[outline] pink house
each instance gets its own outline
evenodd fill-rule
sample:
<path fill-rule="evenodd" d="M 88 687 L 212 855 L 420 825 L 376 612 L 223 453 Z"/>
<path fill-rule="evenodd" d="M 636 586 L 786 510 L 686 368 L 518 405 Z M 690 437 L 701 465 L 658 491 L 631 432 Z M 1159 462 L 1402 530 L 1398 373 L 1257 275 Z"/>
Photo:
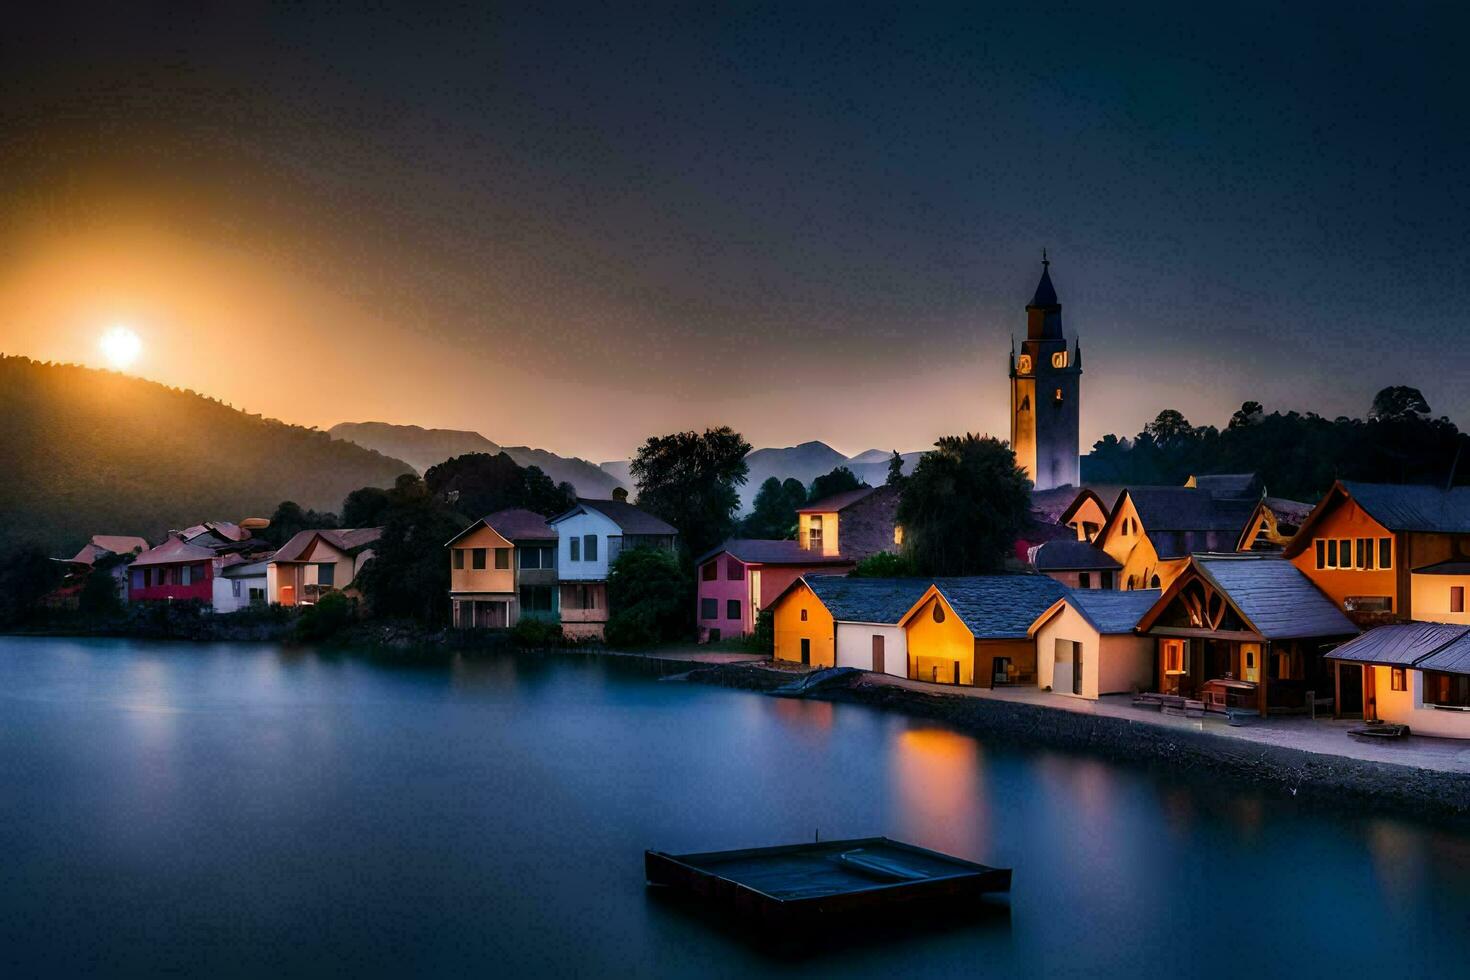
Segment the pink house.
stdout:
<path fill-rule="evenodd" d="M 128 601 L 184 600 L 197 599 L 207 603 L 212 601 L 213 580 L 220 557 L 212 549 L 188 543 L 173 535 L 160 545 L 144 552 L 129 567 Z"/>
<path fill-rule="evenodd" d="M 785 590 L 790 583 L 804 574 L 845 573 L 856 567 L 852 559 L 838 555 L 824 555 L 807 550 L 793 540 L 731 539 L 698 560 L 697 621 L 701 642 L 753 633 L 757 614 Z"/>

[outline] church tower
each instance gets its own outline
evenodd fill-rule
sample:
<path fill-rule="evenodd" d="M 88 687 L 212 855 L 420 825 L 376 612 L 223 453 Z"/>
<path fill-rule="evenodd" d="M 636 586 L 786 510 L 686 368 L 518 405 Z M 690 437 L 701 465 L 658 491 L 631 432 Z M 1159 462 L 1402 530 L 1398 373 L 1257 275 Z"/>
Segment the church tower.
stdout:
<path fill-rule="evenodd" d="M 1013 339 L 1010 364 L 1011 394 L 1011 444 L 1019 465 L 1024 468 L 1038 490 L 1080 483 L 1079 432 L 1081 358 L 1080 343 L 1070 352 L 1062 329 L 1061 307 L 1049 275 L 1049 262 L 1043 249 L 1043 272 L 1030 303 L 1026 306 L 1027 334 L 1018 356 Z"/>

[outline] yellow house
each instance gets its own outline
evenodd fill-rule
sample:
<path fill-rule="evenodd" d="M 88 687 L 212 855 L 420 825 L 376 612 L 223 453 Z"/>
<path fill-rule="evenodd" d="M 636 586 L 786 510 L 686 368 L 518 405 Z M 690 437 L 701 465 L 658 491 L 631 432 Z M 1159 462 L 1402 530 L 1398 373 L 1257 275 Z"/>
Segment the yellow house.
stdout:
<path fill-rule="evenodd" d="M 1155 590 L 1128 591 L 1078 590 L 1055 603 L 1031 624 L 1030 633 L 1035 638 L 1039 686 L 1056 693 L 1094 700 L 1105 694 L 1126 693 L 1152 689 L 1154 681 L 1154 639 L 1138 634 L 1134 628 L 1160 596 Z"/>
<path fill-rule="evenodd" d="M 381 528 L 359 528 L 355 529 L 309 529 L 298 532 L 269 558 L 266 564 L 266 602 L 289 606 L 314 604 L 323 594 L 347 589 L 365 564 L 373 557 L 372 546 L 381 535 Z"/>
<path fill-rule="evenodd" d="M 517 605 L 514 544 L 482 519 L 471 525 L 447 543 L 450 565 L 450 595 L 453 625 L 457 628 L 499 628 L 514 625 L 517 618 Z"/>
<path fill-rule="evenodd" d="M 1282 551 L 1295 535 L 1312 511 L 1312 505 L 1301 502 L 1272 497 L 1264 497 L 1258 502 L 1243 531 L 1236 550 L 1241 551 Z"/>
<path fill-rule="evenodd" d="M 1470 590 L 1470 558 L 1443 561 L 1413 569 L 1411 573 L 1411 605 L 1416 619 L 1440 623 L 1470 625 L 1470 612 L 1467 612 L 1466 597 Z"/>
<path fill-rule="evenodd" d="M 937 580 L 898 622 L 905 632 L 910 678 L 938 683 L 982 687 L 1036 683 L 1036 647 L 1028 632 L 1033 622 L 1067 592 L 1059 583 L 1043 575 L 992 575 Z"/>
<path fill-rule="evenodd" d="M 1116 576 L 1118 587 L 1125 590 L 1167 588 L 1184 568 L 1191 553 L 1235 552 L 1244 527 L 1255 509 L 1256 500 L 1217 496 L 1208 489 L 1185 487 L 1140 487 L 1125 489 L 1094 542 L 1122 568 Z"/>
<path fill-rule="evenodd" d="M 1326 657 L 1337 666 L 1336 683 L 1339 707 L 1337 714 L 1406 725 L 1413 734 L 1470 739 L 1470 629 L 1466 625 L 1431 622 L 1414 622 L 1378 626 L 1329 652 Z M 1360 710 L 1343 710 L 1343 702 Z"/>
<path fill-rule="evenodd" d="M 1077 490 L 1070 503 L 1058 516 L 1056 522 L 1073 530 L 1078 541 L 1093 542 L 1105 524 L 1121 493 L 1122 487 L 1096 487 L 1086 486 Z"/>
<path fill-rule="evenodd" d="M 772 604 L 774 635 L 774 659 L 821 667 L 835 666 L 835 642 L 836 624 L 832 614 L 804 579 L 798 578 Z"/>

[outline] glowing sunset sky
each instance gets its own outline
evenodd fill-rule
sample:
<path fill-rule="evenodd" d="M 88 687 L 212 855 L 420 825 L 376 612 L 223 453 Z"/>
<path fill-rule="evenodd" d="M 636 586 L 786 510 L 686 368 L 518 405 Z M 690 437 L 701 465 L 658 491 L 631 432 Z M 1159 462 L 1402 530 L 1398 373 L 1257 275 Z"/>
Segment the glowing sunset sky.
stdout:
<path fill-rule="evenodd" d="M 1470 302 L 1470 127 L 1463 12 L 1340 17 L 1333 9 L 1190 11 L 1171 4 L 1133 18 L 1037 9 L 898 15 L 740 11 L 719 16 L 578 11 L 423 18 L 410 6 L 355 19 L 310 13 L 152 14 L 145 3 L 86 18 L 34 10 L 12 14 L 0 43 L 0 351 L 103 365 L 99 337 L 122 322 L 143 341 L 134 372 L 303 425 L 374 419 L 477 430 L 496 440 L 600 459 L 626 456 L 647 433 L 728 422 L 759 446 L 822 439 L 843 450 L 926 447 L 937 435 L 969 429 L 1007 433 L 1006 354 L 1048 246 L 1068 330 L 1083 337 L 1083 444 L 1111 431 L 1131 433 L 1165 406 L 1220 425 L 1244 399 L 1331 415 L 1362 413 L 1379 386 L 1417 384 L 1437 412 L 1470 423 L 1466 323 Z"/>

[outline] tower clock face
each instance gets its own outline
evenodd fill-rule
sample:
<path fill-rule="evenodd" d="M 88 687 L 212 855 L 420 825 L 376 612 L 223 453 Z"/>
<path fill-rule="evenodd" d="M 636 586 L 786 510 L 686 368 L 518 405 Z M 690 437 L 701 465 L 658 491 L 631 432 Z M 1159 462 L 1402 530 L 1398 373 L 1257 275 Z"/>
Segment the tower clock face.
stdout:
<path fill-rule="evenodd" d="M 1032 360 L 1030 355 L 1023 354 L 1018 358 L 1017 367 L 1018 373 L 1027 374 L 1031 372 L 1032 368 Z"/>

